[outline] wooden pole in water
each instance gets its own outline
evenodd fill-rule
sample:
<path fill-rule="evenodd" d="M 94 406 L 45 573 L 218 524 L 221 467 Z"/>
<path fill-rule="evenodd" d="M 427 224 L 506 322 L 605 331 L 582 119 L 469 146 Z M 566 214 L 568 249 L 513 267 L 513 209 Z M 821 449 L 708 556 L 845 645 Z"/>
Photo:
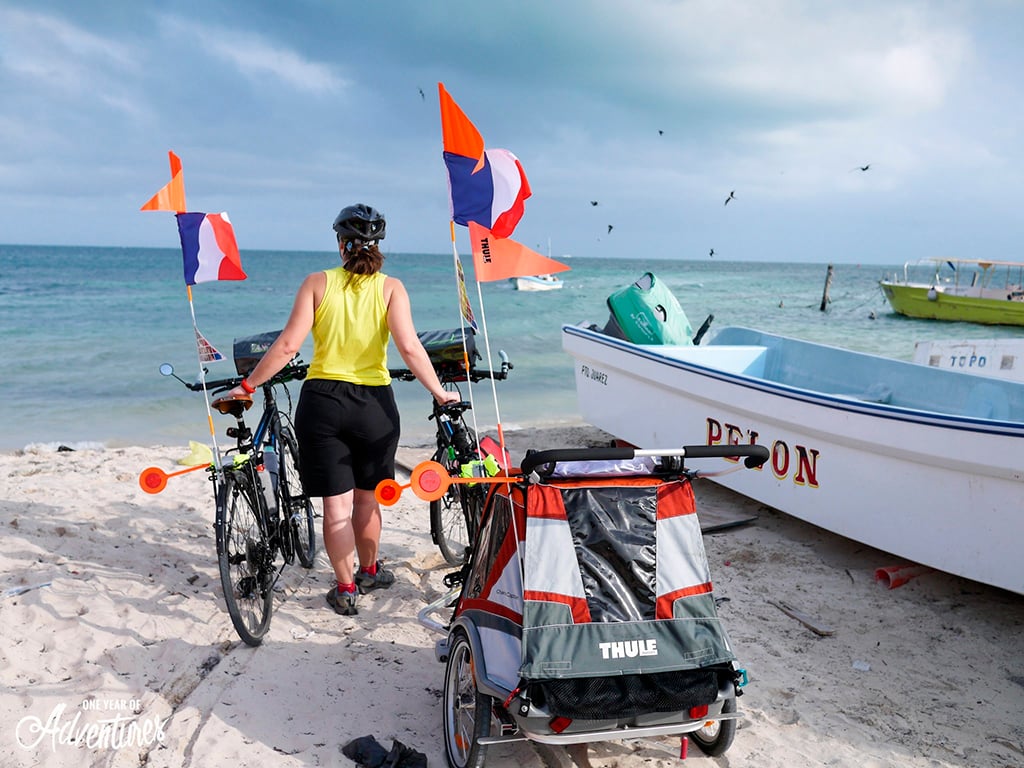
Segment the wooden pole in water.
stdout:
<path fill-rule="evenodd" d="M 833 275 L 833 264 L 828 264 L 827 273 L 820 307 L 820 311 L 824 312 L 829 302 L 829 292 Z"/>

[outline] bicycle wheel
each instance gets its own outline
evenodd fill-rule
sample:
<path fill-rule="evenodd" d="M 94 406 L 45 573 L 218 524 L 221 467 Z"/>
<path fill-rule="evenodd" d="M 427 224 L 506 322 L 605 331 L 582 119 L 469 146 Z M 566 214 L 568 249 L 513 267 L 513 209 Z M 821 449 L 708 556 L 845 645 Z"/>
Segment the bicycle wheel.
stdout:
<path fill-rule="evenodd" d="M 446 561 L 453 566 L 465 563 L 466 551 L 470 544 L 468 515 L 462 500 L 462 495 L 456 486 L 451 486 L 446 494 L 438 500 L 430 502 L 430 521 L 432 538 Z"/>
<path fill-rule="evenodd" d="M 443 698 L 444 736 L 447 762 L 451 768 L 481 768 L 484 764 L 487 746 L 480 743 L 480 739 L 490 734 L 492 700 L 490 696 L 480 693 L 476 687 L 471 645 L 463 632 L 455 632 L 445 674 Z"/>
<path fill-rule="evenodd" d="M 308 569 L 313 567 L 317 548 L 313 504 L 304 491 L 299 472 L 299 456 L 297 442 L 290 426 L 281 425 L 277 449 L 279 457 L 278 495 L 279 507 L 288 525 L 296 553 L 302 566 Z"/>
<path fill-rule="evenodd" d="M 243 641 L 250 646 L 258 646 L 269 627 L 272 613 L 272 586 L 275 578 L 274 557 L 265 528 L 260 519 L 260 513 L 255 490 L 249 477 L 240 471 L 226 471 L 218 492 L 215 531 L 216 529 L 219 571 L 227 609 L 235 629 Z"/>
<path fill-rule="evenodd" d="M 690 739 L 706 756 L 715 757 L 723 755 L 731 746 L 737 730 L 737 719 L 726 719 L 724 720 L 710 720 L 700 729 L 689 734 Z M 737 710 L 736 697 L 729 697 L 723 703 L 722 714 L 734 714 Z"/>

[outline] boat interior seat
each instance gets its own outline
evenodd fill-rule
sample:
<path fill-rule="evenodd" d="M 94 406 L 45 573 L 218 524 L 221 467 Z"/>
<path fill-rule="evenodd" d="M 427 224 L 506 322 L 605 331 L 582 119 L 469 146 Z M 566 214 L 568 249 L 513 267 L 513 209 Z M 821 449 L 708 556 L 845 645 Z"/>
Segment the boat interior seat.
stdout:
<path fill-rule="evenodd" d="M 705 364 L 731 372 L 761 378 L 766 377 L 767 347 L 758 345 L 722 345 L 694 346 L 673 345 L 669 346 L 654 346 L 650 348 L 672 358 L 698 364 Z"/>
<path fill-rule="evenodd" d="M 832 392 L 833 396 L 857 400 L 864 402 L 892 405 L 893 391 L 892 387 L 884 383 L 878 382 L 862 390 L 851 392 Z"/>
<path fill-rule="evenodd" d="M 996 385 L 992 383 L 985 382 L 972 387 L 968 394 L 964 414 L 971 417 L 1000 420 L 1010 420 L 1010 407 L 1006 392 Z"/>

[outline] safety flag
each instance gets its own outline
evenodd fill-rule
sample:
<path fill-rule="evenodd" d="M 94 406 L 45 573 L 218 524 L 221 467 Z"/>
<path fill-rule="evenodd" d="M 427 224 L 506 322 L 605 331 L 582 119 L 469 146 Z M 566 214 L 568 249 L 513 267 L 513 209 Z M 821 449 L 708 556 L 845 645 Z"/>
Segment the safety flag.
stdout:
<path fill-rule="evenodd" d="M 247 276 L 243 270 L 233 229 L 226 213 L 212 214 L 193 212 L 176 214 L 184 261 L 184 276 L 186 284 L 190 286 L 198 283 L 217 280 L 244 280 Z"/>
<path fill-rule="evenodd" d="M 198 329 L 194 327 L 198 352 L 198 358 L 201 363 L 216 362 L 224 359 L 224 355 L 217 350 L 201 333 Z"/>
<path fill-rule="evenodd" d="M 461 315 L 465 321 L 475 332 L 479 330 L 477 326 L 467 292 L 464 273 L 461 260 L 456 256 L 456 267 L 459 295 Z"/>
<path fill-rule="evenodd" d="M 513 240 L 498 237 L 491 231 L 471 221 L 469 229 L 476 279 L 479 283 L 515 277 L 546 274 L 569 270 L 567 265 L 546 257 Z"/>
<path fill-rule="evenodd" d="M 443 139 L 443 156 L 448 172 L 452 220 L 464 226 L 474 222 L 489 229 L 498 237 L 509 237 L 524 214 L 524 202 L 532 193 L 522 165 L 513 153 L 504 149 L 486 149 L 482 136 L 445 89 L 439 82 L 440 109 Z"/>
<path fill-rule="evenodd" d="M 181 212 L 186 211 L 184 186 L 181 161 L 173 151 L 168 151 L 171 174 L 171 181 L 160 190 L 146 203 L 139 209 L 143 211 L 154 210 Z"/>

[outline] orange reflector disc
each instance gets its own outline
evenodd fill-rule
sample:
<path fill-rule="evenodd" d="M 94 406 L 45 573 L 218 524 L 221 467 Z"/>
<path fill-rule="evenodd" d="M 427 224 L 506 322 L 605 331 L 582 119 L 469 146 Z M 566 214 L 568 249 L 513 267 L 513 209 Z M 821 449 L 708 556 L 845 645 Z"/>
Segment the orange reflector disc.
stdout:
<path fill-rule="evenodd" d="M 148 467 L 141 472 L 139 478 L 139 484 L 141 489 L 146 492 L 152 494 L 156 494 L 161 492 L 166 487 L 168 475 L 162 470 L 156 467 Z"/>

